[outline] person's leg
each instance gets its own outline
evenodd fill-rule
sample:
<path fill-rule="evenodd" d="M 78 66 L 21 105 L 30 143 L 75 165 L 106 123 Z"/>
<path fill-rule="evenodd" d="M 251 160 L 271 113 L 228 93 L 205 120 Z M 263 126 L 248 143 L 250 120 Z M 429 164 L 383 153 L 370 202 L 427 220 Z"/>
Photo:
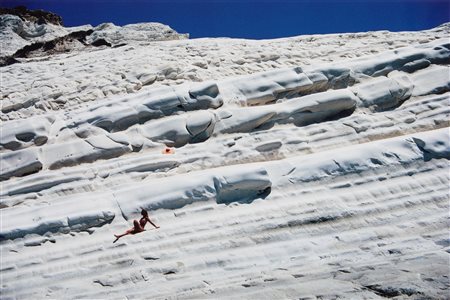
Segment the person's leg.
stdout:
<path fill-rule="evenodd" d="M 144 231 L 144 229 L 140 224 L 138 220 L 134 220 L 133 222 L 134 226 L 134 232 L 136 233 Z"/>
<path fill-rule="evenodd" d="M 122 234 L 116 235 L 118 234 L 114 234 L 114 235 L 116 238 L 113 243 L 114 243 L 122 237 L 128 235 L 128 234 L 132 234 L 134 232 L 134 228 L 128 230 Z"/>
<path fill-rule="evenodd" d="M 114 235 L 116 238 L 113 243 L 114 243 L 119 239 L 124 236 L 129 235 L 127 234 L 132 234 L 136 233 L 136 223 L 138 221 L 134 220 L 134 225 L 135 227 L 132 228 L 128 230 L 122 234 L 114 234 Z M 139 226 L 139 223 L 138 224 Z"/>

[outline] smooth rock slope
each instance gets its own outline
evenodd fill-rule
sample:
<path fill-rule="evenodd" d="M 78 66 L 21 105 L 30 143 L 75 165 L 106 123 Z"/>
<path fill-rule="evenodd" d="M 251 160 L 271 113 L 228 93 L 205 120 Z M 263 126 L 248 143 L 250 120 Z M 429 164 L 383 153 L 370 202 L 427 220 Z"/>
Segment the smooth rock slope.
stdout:
<path fill-rule="evenodd" d="M 450 134 L 449 130 L 450 58 L 449 23 L 428 31 L 395 33 L 386 31 L 348 34 L 303 36 L 273 40 L 203 39 L 188 40 L 163 26 L 148 24 L 117 26 L 108 23 L 92 29 L 83 39 L 84 46 L 68 52 L 42 51 L 2 66 L 0 203 L 1 299 L 234 299 L 238 298 L 273 299 L 447 299 L 450 288 L 449 271 L 450 240 L 448 235 Z M 126 237 L 113 244 L 113 234 L 129 229 L 143 207 L 150 211 L 150 216 L 161 228 Z M 2 15 L 0 21 L 9 26 L 2 36 L 32 26 L 10 15 Z M 53 24 L 65 37 L 70 29 Z M 157 41 L 162 36 L 175 40 Z"/>

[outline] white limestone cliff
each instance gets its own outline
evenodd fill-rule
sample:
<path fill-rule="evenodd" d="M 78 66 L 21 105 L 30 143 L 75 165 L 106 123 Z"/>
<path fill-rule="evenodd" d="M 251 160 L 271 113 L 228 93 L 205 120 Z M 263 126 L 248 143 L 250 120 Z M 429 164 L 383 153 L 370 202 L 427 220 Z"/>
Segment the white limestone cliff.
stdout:
<path fill-rule="evenodd" d="M 40 53 L 0 67 L 2 75 L 0 141 L 0 206 L 1 294 L 4 299 L 82 298 L 177 299 L 280 299 L 357 298 L 376 299 L 385 297 L 446 299 L 449 287 L 448 266 L 449 245 L 448 232 L 450 139 L 449 135 L 450 55 L 449 24 L 421 32 L 380 32 L 303 36 L 273 40 L 207 39 L 188 40 L 163 25 L 149 23 L 119 27 L 111 24 L 89 27 L 88 45 L 103 39 L 103 44 L 66 53 Z M 149 210 L 151 219 L 161 228 L 122 238 L 113 244 L 113 234 L 129 229 L 142 208 Z M 10 16 L 1 16 L 3 25 L 8 18 L 8 32 L 34 32 L 41 32 Z M 46 35 L 64 36 L 72 29 L 46 24 Z"/>

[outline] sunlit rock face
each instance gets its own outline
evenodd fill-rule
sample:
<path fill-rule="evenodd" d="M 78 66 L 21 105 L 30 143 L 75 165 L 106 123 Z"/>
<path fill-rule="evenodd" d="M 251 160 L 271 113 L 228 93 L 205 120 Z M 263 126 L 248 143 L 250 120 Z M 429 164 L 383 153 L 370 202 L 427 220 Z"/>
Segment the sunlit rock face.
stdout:
<path fill-rule="evenodd" d="M 302 36 L 263 41 L 219 38 L 189 39 L 164 25 L 151 22 L 120 27 L 110 24 L 72 28 L 10 14 L 0 16 L 1 39 L 9 45 L 3 57 L 0 138 L 0 213 L 0 248 L 2 255 L 2 299 L 81 298 L 180 299 L 253 299 L 375 299 L 384 297 L 445 299 L 448 294 L 448 235 L 450 138 L 449 133 L 450 57 L 449 24 L 421 32 L 376 32 Z M 141 209 L 148 210 L 152 221 L 161 227 L 124 237 L 113 243 L 115 234 L 126 232 L 140 216 Z"/>
<path fill-rule="evenodd" d="M 177 40 L 188 38 L 188 34 L 179 34 L 167 25 L 156 23 L 146 23 L 132 24 L 121 27 L 110 23 L 101 24 L 95 27 L 88 25 L 72 27 L 62 27 L 62 19 L 55 14 L 39 10 L 29 10 L 23 7 L 18 7 L 14 9 L 0 8 L 0 39 L 2 43 L 2 50 L 0 54 L 0 66 L 8 65 L 19 62 L 24 58 L 43 57 L 54 54 L 71 52 L 88 51 L 101 46 L 112 47 L 118 47 L 131 44 L 144 43 L 155 41 Z"/>

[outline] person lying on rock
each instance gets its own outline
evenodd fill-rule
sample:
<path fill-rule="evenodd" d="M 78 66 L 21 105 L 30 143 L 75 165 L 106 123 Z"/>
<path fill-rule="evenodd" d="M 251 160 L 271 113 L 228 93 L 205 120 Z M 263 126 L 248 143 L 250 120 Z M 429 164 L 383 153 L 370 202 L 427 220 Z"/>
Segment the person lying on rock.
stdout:
<path fill-rule="evenodd" d="M 130 234 L 136 234 L 145 231 L 144 227 L 147 223 L 148 222 L 154 226 L 156 228 L 160 228 L 160 227 L 156 225 L 149 219 L 148 212 L 144 209 L 142 209 L 141 212 L 142 217 L 139 221 L 135 220 L 133 221 L 134 227 L 128 230 L 122 234 L 116 235 L 115 233 L 114 235 L 116 238 L 113 243 L 114 243 L 119 239 L 124 236 Z"/>

